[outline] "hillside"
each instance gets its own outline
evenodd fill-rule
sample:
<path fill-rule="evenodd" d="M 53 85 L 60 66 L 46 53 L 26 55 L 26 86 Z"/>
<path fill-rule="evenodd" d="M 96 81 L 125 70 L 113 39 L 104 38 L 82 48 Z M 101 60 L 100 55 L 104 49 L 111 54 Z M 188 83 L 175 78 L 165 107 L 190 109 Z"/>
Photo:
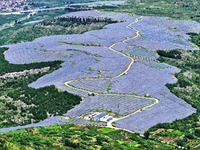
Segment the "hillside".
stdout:
<path fill-rule="evenodd" d="M 190 20 L 194 20 L 200 22 L 200 15 L 199 17 L 200 11 L 200 1 L 196 0 L 128 0 L 126 5 L 125 5 L 118 8 L 111 9 L 113 8 L 105 9 L 106 10 L 111 11 L 115 11 L 128 12 L 133 13 L 138 15 L 153 16 L 164 16 L 171 17 L 175 19 Z"/>
<path fill-rule="evenodd" d="M 195 0 L 160 1 L 156 0 L 131 0 L 120 6 L 95 5 L 93 10 L 68 12 L 62 11 L 43 12 L 22 21 L 14 26 L 1 30 L 1 45 L 7 45 L 1 48 L 0 60 L 1 64 L 0 69 L 0 106 L 1 110 L 0 121 L 0 148 L 9 149 L 15 147 L 19 149 L 138 149 L 198 149 L 200 145 L 200 109 L 199 105 L 200 73 L 200 53 L 199 49 L 200 43 L 199 2 Z M 49 8 L 49 1 L 41 1 L 45 6 L 46 2 Z M 76 5 L 73 7 L 88 7 L 84 4 L 83 6 Z M 23 17 L 15 15 L 15 19 Z M 52 5 L 57 1 L 51 1 Z M 47 15 L 48 19 L 43 20 Z"/>

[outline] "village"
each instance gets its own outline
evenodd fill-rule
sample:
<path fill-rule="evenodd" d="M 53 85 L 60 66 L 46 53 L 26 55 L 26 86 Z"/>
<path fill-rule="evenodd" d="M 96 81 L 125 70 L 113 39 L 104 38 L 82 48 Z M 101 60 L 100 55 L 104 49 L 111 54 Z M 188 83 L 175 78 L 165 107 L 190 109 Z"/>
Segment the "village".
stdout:
<path fill-rule="evenodd" d="M 0 11 L 3 12 L 17 12 L 26 10 L 30 8 L 31 7 L 26 1 L 28 0 L 4 0 L 0 1 Z"/>

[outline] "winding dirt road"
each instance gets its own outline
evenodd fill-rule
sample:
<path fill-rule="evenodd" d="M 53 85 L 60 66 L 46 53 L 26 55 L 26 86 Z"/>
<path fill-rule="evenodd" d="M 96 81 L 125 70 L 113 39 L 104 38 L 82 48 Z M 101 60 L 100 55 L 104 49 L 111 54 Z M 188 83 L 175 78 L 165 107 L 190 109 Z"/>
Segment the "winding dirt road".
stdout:
<path fill-rule="evenodd" d="M 141 18 L 141 17 L 137 18 L 136 17 L 135 21 L 126 26 L 128 28 L 132 29 L 136 31 L 136 35 L 132 36 L 133 37 L 128 37 L 122 41 L 118 42 L 115 43 L 108 47 L 105 48 L 107 48 L 128 58 L 132 60 L 131 61 L 128 65 L 125 70 L 116 76 L 112 77 L 105 77 L 93 78 L 92 77 L 88 78 L 83 78 L 85 79 L 94 80 L 111 79 L 117 78 L 127 73 L 131 68 L 135 60 L 131 57 L 121 52 L 114 49 L 113 47 L 116 46 L 116 45 L 127 41 L 138 37 L 139 36 L 141 35 L 139 33 L 140 31 L 131 27 L 131 25 L 138 22 Z M 158 99 L 154 98 L 150 97 L 152 98 L 148 98 L 149 99 L 153 99 L 154 101 L 153 103 L 149 105 L 139 109 L 136 111 L 132 113 L 122 117 L 118 118 L 114 118 L 108 122 L 106 127 L 110 128 L 114 128 L 114 129 L 127 131 L 131 133 L 135 133 L 134 132 L 127 129 L 115 127 L 111 124 L 114 122 L 128 117 L 132 115 L 142 111 L 158 103 L 159 101 Z M 77 80 L 73 80 L 65 82 L 64 85 L 71 88 L 89 93 L 94 93 L 96 95 L 117 95 L 117 96 L 121 95 L 128 96 L 132 96 L 140 98 L 146 98 L 148 97 L 136 95 L 124 94 L 106 93 L 104 93 L 104 94 L 92 91 L 91 91 L 84 89 L 78 88 L 71 85 L 69 84 L 72 82 L 77 81 L 82 79 L 75 79 Z"/>

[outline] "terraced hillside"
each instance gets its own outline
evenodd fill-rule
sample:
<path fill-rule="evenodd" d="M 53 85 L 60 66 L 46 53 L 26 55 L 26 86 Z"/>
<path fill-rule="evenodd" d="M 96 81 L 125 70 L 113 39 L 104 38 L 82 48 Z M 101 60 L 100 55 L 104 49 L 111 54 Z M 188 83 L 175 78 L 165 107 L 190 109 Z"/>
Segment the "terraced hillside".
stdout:
<path fill-rule="evenodd" d="M 198 50 L 198 47 L 189 41 L 190 37 L 185 32 L 191 32 L 198 33 L 200 30 L 200 24 L 193 21 L 184 21 L 170 20 L 169 18 L 155 17 L 147 17 L 123 14 L 106 13 L 95 11 L 85 11 L 81 12 L 74 12 L 60 17 L 76 17 L 80 19 L 84 17 L 105 18 L 110 18 L 114 20 L 119 20 L 119 22 L 110 24 L 103 29 L 90 31 L 83 34 L 63 35 L 48 36 L 36 39 L 32 42 L 28 42 L 11 45 L 5 45 L 10 49 L 5 53 L 5 57 L 10 63 L 19 64 L 60 60 L 64 61 L 61 68 L 51 73 L 40 78 L 29 85 L 34 88 L 38 88 L 53 85 L 60 89 L 83 97 L 83 101 L 76 107 L 67 112 L 64 116 L 73 118 L 96 109 L 103 109 L 103 111 L 111 111 L 118 117 L 115 121 L 116 128 L 124 129 L 137 132 L 142 133 L 149 128 L 159 123 L 165 123 L 184 118 L 196 112 L 194 108 L 183 100 L 172 94 L 165 85 L 168 83 L 175 83 L 176 79 L 171 75 L 179 72 L 179 69 L 157 61 L 158 56 L 155 52 L 160 49 L 165 50 L 177 49 L 178 48 L 186 50 Z M 19 128 L 19 127 L 6 129 L 1 130 L 2 132 Z M 107 123 L 109 128 L 110 126 L 113 121 Z M 27 127 L 38 126 L 34 124 Z M 94 93 L 91 97 L 89 93 Z M 20 128 L 26 128 L 26 126 Z"/>

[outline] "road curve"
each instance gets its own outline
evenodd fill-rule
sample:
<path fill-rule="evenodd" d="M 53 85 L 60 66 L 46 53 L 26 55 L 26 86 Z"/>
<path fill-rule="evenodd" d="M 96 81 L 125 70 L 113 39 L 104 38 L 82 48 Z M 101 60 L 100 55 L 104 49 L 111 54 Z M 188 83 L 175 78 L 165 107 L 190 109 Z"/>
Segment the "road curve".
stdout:
<path fill-rule="evenodd" d="M 83 78 L 86 79 L 95 80 L 108 79 L 112 79 L 117 78 L 127 73 L 131 68 L 135 60 L 132 57 L 125 54 L 121 52 L 114 49 L 113 47 L 117 45 L 118 44 L 125 42 L 132 39 L 136 38 L 141 35 L 139 34 L 140 30 L 135 29 L 131 27 L 131 25 L 138 22 L 141 18 L 141 17 L 137 18 L 136 17 L 135 21 L 126 26 L 126 27 L 131 29 L 136 30 L 136 35 L 132 36 L 133 37 L 128 37 L 122 41 L 118 42 L 117 42 L 106 48 L 108 48 L 113 51 L 122 55 L 127 58 L 131 59 L 131 61 L 128 65 L 125 70 L 116 76 L 112 77 L 105 77 L 93 78 L 92 77 L 88 78 Z M 129 117 L 129 116 L 137 113 L 143 111 L 143 110 L 148 108 L 158 103 L 160 101 L 157 99 L 152 97 L 148 99 L 153 99 L 154 101 L 153 103 L 149 105 L 139 109 L 136 111 L 132 113 L 125 116 L 119 118 L 115 118 L 107 122 L 107 126 L 106 127 L 115 129 L 119 130 L 123 130 L 131 133 L 135 133 L 134 132 L 127 129 L 115 127 L 112 124 L 113 122 Z M 80 90 L 89 93 L 94 93 L 96 95 L 115 95 L 134 96 L 140 98 L 148 98 L 144 96 L 132 95 L 128 94 L 124 94 L 106 93 L 102 94 L 102 93 L 95 92 L 84 89 L 82 89 L 75 87 L 71 85 L 70 86 L 70 82 L 72 82 L 77 81 L 82 79 L 77 79 L 75 80 L 71 80 L 64 83 L 65 86 L 72 88 L 76 90 Z"/>

